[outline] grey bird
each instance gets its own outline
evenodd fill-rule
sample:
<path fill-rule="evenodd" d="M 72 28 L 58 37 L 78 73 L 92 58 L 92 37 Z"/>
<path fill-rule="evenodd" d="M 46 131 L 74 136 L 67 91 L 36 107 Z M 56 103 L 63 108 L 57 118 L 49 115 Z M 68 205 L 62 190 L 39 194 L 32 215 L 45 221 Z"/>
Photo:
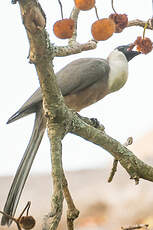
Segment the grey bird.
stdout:
<path fill-rule="evenodd" d="M 124 46 L 120 46 L 111 52 L 107 59 L 107 60 L 99 58 L 82 58 L 71 62 L 58 72 L 56 74 L 57 78 L 57 82 L 66 103 L 68 107 L 78 112 L 82 109 L 90 105 L 95 103 L 103 98 L 107 95 L 122 88 L 126 82 L 128 77 L 128 61 L 129 61 L 140 53 L 136 51 L 129 49 L 130 45 L 126 45 Z M 14 216 L 25 183 L 43 136 L 46 128 L 46 122 L 43 114 L 41 89 L 39 87 L 35 92 L 23 105 L 13 116 L 11 116 L 7 123 L 11 123 L 19 119 L 32 113 L 35 113 L 35 120 L 33 129 L 31 137 L 22 159 L 18 168 L 10 189 L 3 211 L 9 215 Z M 1 222 L 1 225 L 10 225 L 12 221 L 7 217 L 3 214 Z"/>

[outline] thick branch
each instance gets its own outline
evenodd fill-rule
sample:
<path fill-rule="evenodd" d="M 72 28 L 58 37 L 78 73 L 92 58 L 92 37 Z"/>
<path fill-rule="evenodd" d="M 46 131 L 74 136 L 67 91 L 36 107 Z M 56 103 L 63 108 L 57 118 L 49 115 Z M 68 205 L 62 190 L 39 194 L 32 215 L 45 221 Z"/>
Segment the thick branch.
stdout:
<path fill-rule="evenodd" d="M 37 0 L 20 0 L 19 2 L 21 10 L 21 13 L 30 44 L 30 61 L 35 64 L 39 79 L 43 97 L 43 105 L 47 123 L 48 133 L 52 148 L 52 159 L 53 185 L 52 209 L 51 214 L 52 220 L 50 229 L 56 229 L 60 219 L 62 211 L 63 195 L 63 191 L 68 204 L 69 209 L 75 210 L 75 208 L 70 195 L 66 183 L 63 187 L 62 151 L 61 141 L 67 132 L 71 129 L 73 133 L 100 146 L 112 154 L 117 159 L 130 175 L 132 179 L 139 180 L 139 178 L 143 178 L 147 180 L 153 181 L 153 168 L 147 165 L 141 161 L 130 151 L 125 147 L 105 133 L 102 128 L 100 129 L 96 128 L 80 119 L 78 115 L 67 108 L 65 104 L 59 88 L 58 87 L 56 81 L 56 77 L 53 70 L 53 66 L 51 60 L 54 56 L 64 56 L 95 48 L 96 48 L 96 41 L 91 41 L 84 44 L 77 44 L 75 34 L 73 38 L 74 42 L 71 41 L 69 46 L 65 47 L 53 47 L 50 43 L 45 27 L 46 21 L 45 16 Z M 72 222 L 75 216 L 71 216 L 71 214 L 78 214 L 76 209 L 77 213 L 73 212 L 69 213 L 69 229 L 73 228 Z M 76 23 L 78 14 L 76 12 Z"/>
<path fill-rule="evenodd" d="M 62 181 L 62 152 L 61 135 L 59 135 L 63 132 L 62 128 L 55 124 L 49 123 L 48 126 L 48 134 L 51 144 L 51 150 L 52 168 L 53 188 L 52 200 L 51 205 L 51 210 L 50 217 L 52 217 L 50 227 L 49 229 L 52 230 L 56 230 L 61 218 L 62 213 L 63 201 Z M 53 127 L 56 126 L 58 127 Z M 50 126 L 51 124 L 51 128 Z"/>
<path fill-rule="evenodd" d="M 153 168 L 140 160 L 128 149 L 116 140 L 111 137 L 104 132 L 91 126 L 84 122 L 76 115 L 74 120 L 73 121 L 73 126 L 72 133 L 77 135 L 99 146 L 108 151 L 111 155 L 115 157 L 115 159 L 119 160 L 120 164 L 124 167 L 129 174 L 131 178 L 138 182 L 139 178 L 142 178 L 146 180 L 153 181 Z"/>
<path fill-rule="evenodd" d="M 56 77 L 53 70 L 53 66 L 51 60 L 50 62 L 50 57 L 52 57 L 52 47 L 48 46 L 49 42 L 47 33 L 45 29 L 45 17 L 40 5 L 34 0 L 20 0 L 19 5 L 20 3 L 21 12 L 23 19 L 24 24 L 26 29 L 30 44 L 30 61 L 34 64 L 39 78 L 43 99 L 44 114 L 45 114 L 48 131 L 48 135 L 51 145 L 51 152 L 52 166 L 53 188 L 53 193 L 51 207 L 51 212 L 48 217 L 51 217 L 51 221 L 49 229 L 53 230 L 57 229 L 58 224 L 61 218 L 62 213 L 63 195 L 62 178 L 63 174 L 62 163 L 62 148 L 61 141 L 67 131 L 67 126 L 69 127 L 70 120 L 68 115 L 69 111 L 64 103 L 64 101 L 56 82 Z"/>

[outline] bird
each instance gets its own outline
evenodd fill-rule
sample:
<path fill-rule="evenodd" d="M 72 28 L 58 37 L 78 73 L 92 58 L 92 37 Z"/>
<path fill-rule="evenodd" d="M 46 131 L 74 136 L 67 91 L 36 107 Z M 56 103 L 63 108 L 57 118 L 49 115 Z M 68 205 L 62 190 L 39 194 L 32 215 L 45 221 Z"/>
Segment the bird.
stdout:
<path fill-rule="evenodd" d="M 109 55 L 107 59 L 97 58 L 81 58 L 73 61 L 68 64 L 58 72 L 56 73 L 56 77 L 57 83 L 59 87 L 64 98 L 64 100 L 67 106 L 77 112 L 93 104 L 102 99 L 107 95 L 116 91 L 117 91 L 124 86 L 128 78 L 128 62 L 136 56 L 140 54 L 140 52 L 130 49 L 131 44 L 119 46 L 112 51 Z M 35 114 L 35 120 L 33 129 L 31 137 L 22 159 L 20 163 L 11 186 L 3 211 L 10 216 L 14 216 L 20 199 L 21 194 L 32 165 L 34 159 L 40 144 L 46 128 L 46 120 L 43 113 L 42 98 L 41 88 L 38 88 L 34 93 L 22 106 L 16 113 L 11 116 L 7 122 L 7 124 L 11 123 L 34 112 Z M 1 225 L 6 225 L 10 226 L 12 222 L 7 216 L 3 215 L 1 221 Z"/>

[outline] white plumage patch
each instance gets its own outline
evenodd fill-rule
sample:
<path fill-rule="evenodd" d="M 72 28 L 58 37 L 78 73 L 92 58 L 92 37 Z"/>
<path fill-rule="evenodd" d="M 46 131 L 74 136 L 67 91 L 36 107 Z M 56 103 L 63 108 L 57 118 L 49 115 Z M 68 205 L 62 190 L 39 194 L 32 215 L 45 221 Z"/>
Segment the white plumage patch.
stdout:
<path fill-rule="evenodd" d="M 110 92 L 113 92 L 118 90 L 123 87 L 123 86 L 126 82 L 128 77 L 128 62 L 124 54 L 121 52 L 117 50 L 115 50 L 109 55 L 108 60 L 110 67 L 109 77 L 108 84 L 108 88 Z"/>

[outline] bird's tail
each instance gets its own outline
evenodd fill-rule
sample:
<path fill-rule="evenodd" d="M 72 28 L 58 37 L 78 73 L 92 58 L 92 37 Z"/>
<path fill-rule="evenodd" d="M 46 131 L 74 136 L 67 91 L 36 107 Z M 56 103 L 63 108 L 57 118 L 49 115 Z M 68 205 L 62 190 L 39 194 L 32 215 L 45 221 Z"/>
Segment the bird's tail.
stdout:
<path fill-rule="evenodd" d="M 15 176 L 10 189 L 4 208 L 4 212 L 11 216 L 14 216 L 20 197 L 25 183 L 30 170 L 34 159 L 42 139 L 45 129 L 45 119 L 44 121 L 42 110 L 40 109 L 36 114 L 34 126 L 32 134 L 28 145 L 18 168 Z M 1 225 L 6 225 L 7 223 L 8 227 L 12 222 L 9 218 L 4 215 L 3 214 L 1 221 Z"/>

